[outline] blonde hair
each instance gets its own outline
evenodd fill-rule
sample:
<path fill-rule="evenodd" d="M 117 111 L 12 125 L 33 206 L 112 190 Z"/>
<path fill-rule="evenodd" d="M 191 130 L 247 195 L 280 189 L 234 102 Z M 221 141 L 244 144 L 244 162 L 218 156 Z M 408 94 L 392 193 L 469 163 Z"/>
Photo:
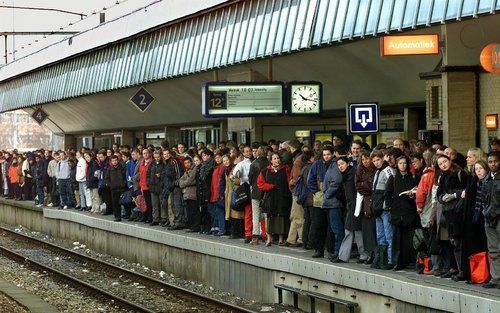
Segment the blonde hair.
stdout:
<path fill-rule="evenodd" d="M 467 153 L 467 154 L 471 153 L 476 159 L 475 163 L 480 160 L 486 160 L 486 155 L 482 150 L 481 148 L 475 147 L 474 148 L 470 148 Z M 472 165 L 467 165 L 467 170 L 474 175 L 475 175 L 475 173 L 474 164 Z"/>

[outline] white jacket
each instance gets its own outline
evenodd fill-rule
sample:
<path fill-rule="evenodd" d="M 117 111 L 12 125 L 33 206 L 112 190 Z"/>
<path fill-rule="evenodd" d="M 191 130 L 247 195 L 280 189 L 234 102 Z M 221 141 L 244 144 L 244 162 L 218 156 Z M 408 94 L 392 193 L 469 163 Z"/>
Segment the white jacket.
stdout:
<path fill-rule="evenodd" d="M 78 159 L 76 171 L 76 181 L 79 182 L 84 182 L 86 181 L 86 177 L 87 163 L 83 157 L 82 157 Z"/>

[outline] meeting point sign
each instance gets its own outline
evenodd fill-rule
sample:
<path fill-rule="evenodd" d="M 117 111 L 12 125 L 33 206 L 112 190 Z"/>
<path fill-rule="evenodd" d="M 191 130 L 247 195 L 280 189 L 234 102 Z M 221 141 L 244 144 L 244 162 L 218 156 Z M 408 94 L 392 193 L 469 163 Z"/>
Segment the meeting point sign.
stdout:
<path fill-rule="evenodd" d="M 439 38 L 437 34 L 432 34 L 430 35 L 416 35 L 394 36 L 385 36 L 381 38 L 381 55 L 384 56 L 413 55 L 418 55 L 439 54 Z"/>

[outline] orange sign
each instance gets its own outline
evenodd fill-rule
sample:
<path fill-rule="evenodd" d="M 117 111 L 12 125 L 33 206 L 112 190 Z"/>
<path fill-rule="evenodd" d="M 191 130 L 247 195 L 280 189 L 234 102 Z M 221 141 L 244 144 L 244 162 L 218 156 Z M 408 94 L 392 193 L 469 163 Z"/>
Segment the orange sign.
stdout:
<path fill-rule="evenodd" d="M 480 55 L 480 62 L 483 68 L 487 71 L 493 73 L 500 73 L 500 43 L 491 43 L 485 47 L 482 51 Z"/>
<path fill-rule="evenodd" d="M 439 38 L 437 34 L 433 34 L 431 35 L 417 35 L 395 36 L 385 36 L 381 38 L 381 52 L 382 56 L 412 55 L 439 54 Z"/>
<path fill-rule="evenodd" d="M 487 129 L 491 129 L 493 130 L 498 129 L 498 114 L 487 114 L 485 120 Z"/>

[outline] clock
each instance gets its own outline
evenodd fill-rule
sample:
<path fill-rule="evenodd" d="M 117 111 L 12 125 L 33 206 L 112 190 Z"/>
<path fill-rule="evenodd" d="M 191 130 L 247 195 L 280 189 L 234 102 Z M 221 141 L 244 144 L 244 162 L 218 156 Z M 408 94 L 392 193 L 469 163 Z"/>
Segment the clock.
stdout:
<path fill-rule="evenodd" d="M 289 84 L 290 114 L 297 115 L 318 115 L 321 113 L 322 105 L 322 84 L 319 82 L 292 82 Z"/>

